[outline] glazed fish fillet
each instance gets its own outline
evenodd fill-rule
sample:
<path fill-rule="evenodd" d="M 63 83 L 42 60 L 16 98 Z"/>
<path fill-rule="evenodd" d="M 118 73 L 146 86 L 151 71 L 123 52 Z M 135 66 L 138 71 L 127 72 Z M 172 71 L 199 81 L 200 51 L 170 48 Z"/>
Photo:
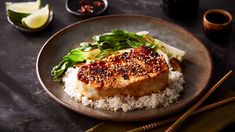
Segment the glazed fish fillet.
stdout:
<path fill-rule="evenodd" d="M 77 75 L 78 81 L 77 85 L 80 92 L 85 96 L 89 98 L 100 98 L 110 96 L 118 95 L 137 96 L 141 96 L 151 94 L 159 91 L 167 87 L 168 81 L 168 76 L 169 70 L 168 66 L 163 57 L 156 52 L 145 46 L 140 47 L 132 49 L 131 50 L 114 55 L 108 57 L 100 60 L 90 62 L 79 67 Z"/>

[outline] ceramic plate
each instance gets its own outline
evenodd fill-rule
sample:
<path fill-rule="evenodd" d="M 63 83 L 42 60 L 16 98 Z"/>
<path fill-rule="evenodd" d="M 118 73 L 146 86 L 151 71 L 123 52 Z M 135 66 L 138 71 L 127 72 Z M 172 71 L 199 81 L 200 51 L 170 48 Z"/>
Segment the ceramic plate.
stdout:
<path fill-rule="evenodd" d="M 138 121 L 149 120 L 168 116 L 180 111 L 183 109 L 188 107 L 202 95 L 206 90 L 212 71 L 212 64 L 210 56 L 204 45 L 193 35 L 181 27 L 161 19 L 142 16 L 119 15 L 117 16 L 106 16 L 94 18 L 78 22 L 66 27 L 55 34 L 45 43 L 40 52 L 37 59 L 36 70 L 37 68 L 37 75 L 41 84 L 48 94 L 59 103 L 72 110 L 91 117 L 104 120 L 121 121 Z M 183 62 L 183 68 L 186 82 L 184 91 L 181 94 L 181 96 L 177 103 L 175 103 L 164 109 L 138 110 L 127 112 L 126 113 L 121 111 L 116 112 L 104 111 L 84 106 L 81 104 L 76 102 L 67 95 L 64 91 L 63 85 L 53 82 L 50 73 L 51 69 L 62 59 L 62 57 L 72 49 L 78 47 L 80 42 L 89 41 L 92 37 L 92 36 L 111 31 L 113 29 L 123 29 L 134 32 L 143 31 L 149 31 L 151 35 L 167 43 L 168 44 L 183 50 L 187 53 Z"/>

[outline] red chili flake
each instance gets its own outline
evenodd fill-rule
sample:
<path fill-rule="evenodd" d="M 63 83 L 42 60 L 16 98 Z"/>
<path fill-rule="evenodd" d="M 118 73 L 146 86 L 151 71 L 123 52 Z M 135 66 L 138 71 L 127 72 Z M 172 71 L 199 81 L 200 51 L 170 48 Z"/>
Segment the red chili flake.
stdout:
<path fill-rule="evenodd" d="M 96 0 L 92 1 L 94 0 L 79 0 L 79 9 L 77 11 L 81 13 L 89 13 L 87 12 L 92 13 L 96 10 L 102 6 L 103 6 L 104 2 L 103 4 L 103 1 Z"/>
<path fill-rule="evenodd" d="M 93 3 L 94 6 L 99 7 L 103 4 L 101 3 L 103 2 L 95 1 Z"/>
<path fill-rule="evenodd" d="M 84 6 L 80 6 L 82 7 L 78 10 L 80 13 L 85 13 L 86 12 L 86 8 Z"/>
<path fill-rule="evenodd" d="M 88 5 L 85 5 L 81 6 L 81 7 L 78 11 L 81 13 L 89 12 L 93 13 L 93 6 Z"/>

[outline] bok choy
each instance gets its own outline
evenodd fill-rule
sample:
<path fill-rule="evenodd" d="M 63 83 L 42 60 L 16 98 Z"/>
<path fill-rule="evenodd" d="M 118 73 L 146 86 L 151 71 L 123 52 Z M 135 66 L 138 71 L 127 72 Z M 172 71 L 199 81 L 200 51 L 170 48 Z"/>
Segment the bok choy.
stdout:
<path fill-rule="evenodd" d="M 53 77 L 53 80 L 57 82 L 61 82 L 64 74 L 68 68 L 73 66 L 73 65 L 78 63 L 85 62 L 88 60 L 95 60 L 103 58 L 110 55 L 114 54 L 119 50 L 131 48 L 136 48 L 142 46 L 147 46 L 156 50 L 156 51 L 160 51 L 165 54 L 170 58 L 173 57 L 177 57 L 177 59 L 182 60 L 182 56 L 184 56 L 184 52 L 178 49 L 168 45 L 161 41 L 153 38 L 153 37 L 148 34 L 140 34 L 123 30 L 119 30 L 115 29 L 110 32 L 99 35 L 93 37 L 91 42 L 83 42 L 81 43 L 79 48 L 73 49 L 66 55 L 63 58 L 61 62 L 52 69 L 51 73 Z"/>

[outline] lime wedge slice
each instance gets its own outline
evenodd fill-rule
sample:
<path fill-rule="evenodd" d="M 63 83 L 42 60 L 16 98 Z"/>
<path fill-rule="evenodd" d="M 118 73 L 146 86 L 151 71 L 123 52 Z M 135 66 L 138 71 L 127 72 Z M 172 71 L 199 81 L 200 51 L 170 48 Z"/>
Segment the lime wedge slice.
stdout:
<path fill-rule="evenodd" d="M 47 4 L 46 6 L 34 12 L 28 16 L 22 19 L 22 24 L 27 27 L 31 29 L 37 29 L 43 27 L 47 22 L 49 18 L 50 14 L 49 5 Z"/>
<path fill-rule="evenodd" d="M 20 2 L 16 3 L 8 2 L 5 3 L 6 7 L 6 11 L 8 16 L 13 23 L 21 23 L 21 19 L 29 15 L 37 10 L 39 10 L 41 5 L 41 0 L 36 0 L 38 1 L 30 2 Z"/>

